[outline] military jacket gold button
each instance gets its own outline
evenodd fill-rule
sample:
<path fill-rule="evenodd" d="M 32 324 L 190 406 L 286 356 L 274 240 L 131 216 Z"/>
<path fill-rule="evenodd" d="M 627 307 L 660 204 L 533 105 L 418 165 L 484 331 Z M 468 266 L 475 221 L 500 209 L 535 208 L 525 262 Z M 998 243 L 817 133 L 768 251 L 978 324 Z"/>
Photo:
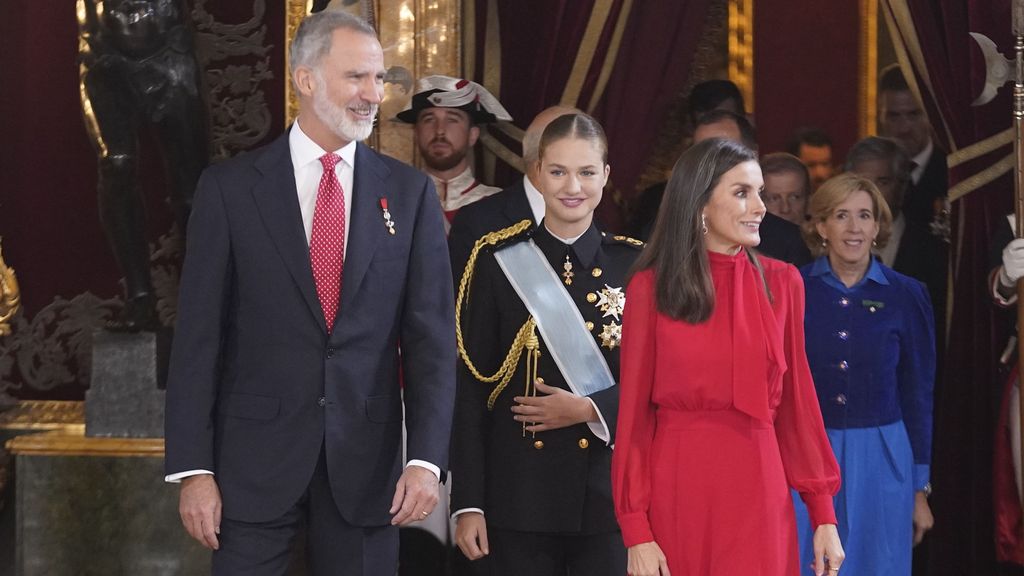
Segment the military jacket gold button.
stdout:
<path fill-rule="evenodd" d="M 535 449 L 539 449 L 537 450 L 543 449 L 544 445 L 544 442 L 540 440 L 536 440 L 533 445 Z"/>
<path fill-rule="evenodd" d="M 589 443 L 588 439 L 584 438 L 581 438 L 578 442 L 578 444 L 581 449 L 585 449 L 589 447 Z"/>
<path fill-rule="evenodd" d="M 590 321 L 587 321 L 585 325 L 586 325 L 587 330 L 589 331 L 593 330 L 594 326 L 594 323 Z"/>
<path fill-rule="evenodd" d="M 603 271 L 602 269 L 598 267 L 599 268 L 594 268 L 591 273 L 594 278 L 598 278 L 602 275 Z"/>
<path fill-rule="evenodd" d="M 591 292 L 587 294 L 586 298 L 589 303 L 593 303 L 597 301 L 598 297 L 596 293 Z"/>

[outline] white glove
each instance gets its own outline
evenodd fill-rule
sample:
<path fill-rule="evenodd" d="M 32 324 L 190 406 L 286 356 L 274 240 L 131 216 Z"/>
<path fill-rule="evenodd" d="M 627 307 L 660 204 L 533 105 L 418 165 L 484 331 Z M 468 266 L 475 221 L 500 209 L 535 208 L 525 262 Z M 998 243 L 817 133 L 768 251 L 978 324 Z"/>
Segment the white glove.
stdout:
<path fill-rule="evenodd" d="M 1004 287 L 1011 288 L 1015 287 L 1017 280 L 1024 276 L 1024 239 L 1019 238 L 1011 241 L 1004 249 L 1002 253 L 1002 259 L 1003 265 L 999 274 L 999 281 Z"/>

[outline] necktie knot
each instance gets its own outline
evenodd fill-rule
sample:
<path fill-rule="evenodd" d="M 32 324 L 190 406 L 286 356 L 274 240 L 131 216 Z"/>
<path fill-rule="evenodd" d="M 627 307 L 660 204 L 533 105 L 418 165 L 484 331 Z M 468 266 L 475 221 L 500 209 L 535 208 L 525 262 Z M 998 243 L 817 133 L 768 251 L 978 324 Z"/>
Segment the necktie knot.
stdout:
<path fill-rule="evenodd" d="M 325 171 L 333 170 L 341 159 L 337 154 L 331 153 L 327 153 L 320 157 L 319 159 Z"/>

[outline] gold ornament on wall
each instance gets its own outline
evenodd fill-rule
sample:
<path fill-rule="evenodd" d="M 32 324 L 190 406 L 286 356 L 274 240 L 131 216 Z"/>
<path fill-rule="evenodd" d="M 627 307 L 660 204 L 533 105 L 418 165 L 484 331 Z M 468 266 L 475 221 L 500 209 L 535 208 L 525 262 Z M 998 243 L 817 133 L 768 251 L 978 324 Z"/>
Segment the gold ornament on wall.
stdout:
<path fill-rule="evenodd" d="M 11 334 L 11 329 L 10 322 L 20 307 L 20 293 L 14 269 L 7 266 L 2 255 L 2 238 L 0 238 L 0 336 L 5 336 Z"/>

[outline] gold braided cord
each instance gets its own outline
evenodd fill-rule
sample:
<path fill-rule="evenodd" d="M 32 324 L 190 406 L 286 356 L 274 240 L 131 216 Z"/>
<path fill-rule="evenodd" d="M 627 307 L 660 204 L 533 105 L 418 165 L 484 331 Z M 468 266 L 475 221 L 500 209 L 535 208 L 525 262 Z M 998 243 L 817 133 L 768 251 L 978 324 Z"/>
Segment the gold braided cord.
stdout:
<path fill-rule="evenodd" d="M 501 366 L 494 375 L 486 376 L 480 372 L 471 360 L 465 347 L 461 325 L 461 313 L 464 301 L 469 298 L 471 285 L 476 262 L 480 252 L 486 246 L 492 246 L 509 239 L 529 229 L 533 224 L 531 220 L 523 220 L 513 226 L 487 234 L 475 242 L 459 284 L 456 304 L 455 319 L 457 346 L 459 356 L 476 379 L 484 383 L 498 383 L 488 400 L 488 409 L 492 409 L 495 399 L 510 381 L 523 350 L 536 325 L 533 317 L 529 318 L 519 330 Z"/>

